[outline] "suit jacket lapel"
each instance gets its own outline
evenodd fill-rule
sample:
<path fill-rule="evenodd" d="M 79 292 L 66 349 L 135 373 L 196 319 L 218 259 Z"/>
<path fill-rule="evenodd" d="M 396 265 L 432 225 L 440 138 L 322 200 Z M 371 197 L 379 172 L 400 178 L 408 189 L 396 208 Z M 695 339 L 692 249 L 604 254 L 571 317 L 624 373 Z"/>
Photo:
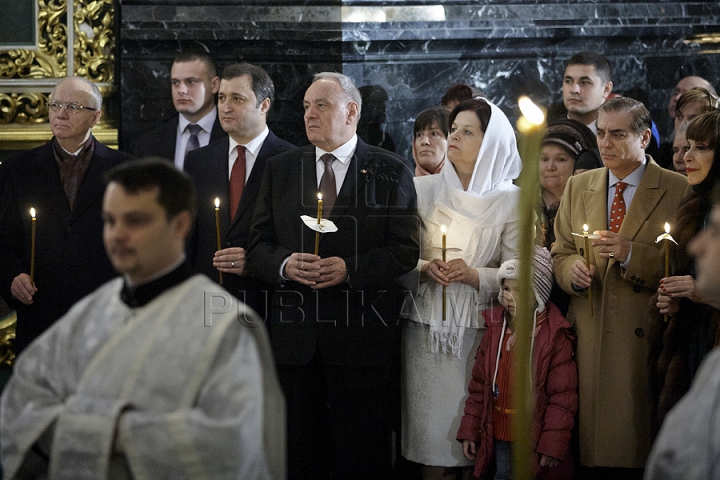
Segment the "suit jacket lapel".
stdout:
<path fill-rule="evenodd" d="M 319 191 L 318 185 L 319 181 L 317 178 L 315 148 L 314 146 L 301 149 L 299 160 L 300 162 L 300 172 L 302 176 L 300 183 L 302 190 L 300 194 L 302 198 L 302 205 L 300 211 L 300 215 L 307 215 L 312 217 L 316 217 L 318 200 L 317 195 Z M 303 225 L 303 246 L 314 245 L 314 231 Z M 306 252 L 312 253 L 313 249 L 304 248 Z M 299 217 L 297 221 L 301 222 Z"/>
<path fill-rule="evenodd" d="M 660 167 L 651 161 L 647 166 L 638 186 L 619 231 L 619 234 L 624 238 L 631 241 L 635 238 L 642 226 L 651 214 L 664 195 L 666 190 L 659 188 Z M 662 233 L 662 226 L 658 224 L 658 232 Z"/>
<path fill-rule="evenodd" d="M 595 179 L 591 182 L 588 190 L 582 192 L 588 225 L 590 233 L 597 230 L 607 230 L 607 188 L 608 170 L 603 168 L 602 170 L 597 172 Z M 607 267 L 607 260 L 597 255 L 595 248 L 594 257 L 598 272 L 604 272 Z M 581 233 L 581 226 L 572 226 L 579 229 L 577 233 Z"/>

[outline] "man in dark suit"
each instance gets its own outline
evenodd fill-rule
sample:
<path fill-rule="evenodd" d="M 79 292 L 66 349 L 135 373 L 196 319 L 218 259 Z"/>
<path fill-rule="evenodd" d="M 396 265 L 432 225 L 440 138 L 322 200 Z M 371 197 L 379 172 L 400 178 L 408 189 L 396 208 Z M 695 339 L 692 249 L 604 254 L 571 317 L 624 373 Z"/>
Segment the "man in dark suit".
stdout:
<path fill-rule="evenodd" d="M 366 144 L 355 135 L 361 108 L 360 94 L 350 79 L 341 74 L 323 73 L 316 75 L 304 98 L 306 135 L 312 144 L 275 157 L 268 162 L 254 215 L 248 257 L 249 266 L 257 277 L 276 286 L 270 306 L 269 328 L 281 382 L 288 404 L 288 456 L 289 478 L 366 478 L 381 479 L 390 476 L 391 433 L 392 359 L 398 355 L 398 317 L 401 294 L 393 280 L 416 267 L 419 255 L 416 197 L 411 171 L 400 156 Z M 318 191 L 323 192 L 324 214 L 339 227 L 337 232 L 321 234 L 318 254 L 314 254 L 316 233 L 304 225 L 300 215 L 317 216 Z"/>
<path fill-rule="evenodd" d="M 51 94 L 49 104 L 49 119 L 54 138 L 45 145 L 13 156 L 2 165 L 0 217 L 0 293 L 9 305 L 17 311 L 16 349 L 18 353 L 67 311 L 72 304 L 115 275 L 103 247 L 101 206 L 104 189 L 103 175 L 106 170 L 132 157 L 105 147 L 92 136 L 92 127 L 100 120 L 102 99 L 99 89 L 90 81 L 75 76 L 60 81 Z M 35 209 L 37 222 L 34 277 L 31 282 L 31 208 Z"/>
<path fill-rule="evenodd" d="M 207 146 L 190 152 L 184 169 L 194 179 L 198 195 L 199 211 L 195 227 L 189 238 L 187 251 L 190 264 L 194 271 L 205 274 L 215 281 L 219 280 L 218 271 L 223 272 L 223 285 L 232 293 L 254 309 L 264 318 L 267 301 L 267 287 L 248 274 L 245 256 L 254 208 L 266 162 L 271 157 L 295 148 L 292 144 L 281 139 L 268 129 L 266 119 L 274 97 L 274 85 L 270 77 L 262 68 L 247 63 L 230 65 L 224 69 L 219 89 L 218 102 L 219 118 L 227 136 Z M 217 197 L 220 201 L 220 228 L 224 236 L 223 249 L 217 250 L 214 201 Z"/>
<path fill-rule="evenodd" d="M 136 140 L 133 152 L 136 157 L 156 156 L 173 161 L 179 169 L 183 169 L 186 154 L 193 149 L 205 146 L 214 141 L 226 136 L 220 124 L 215 106 L 215 95 L 218 91 L 219 81 L 213 59 L 204 52 L 183 52 L 175 57 L 171 70 L 171 82 L 173 103 L 178 115 L 165 122 L 157 128 L 142 135 Z"/>

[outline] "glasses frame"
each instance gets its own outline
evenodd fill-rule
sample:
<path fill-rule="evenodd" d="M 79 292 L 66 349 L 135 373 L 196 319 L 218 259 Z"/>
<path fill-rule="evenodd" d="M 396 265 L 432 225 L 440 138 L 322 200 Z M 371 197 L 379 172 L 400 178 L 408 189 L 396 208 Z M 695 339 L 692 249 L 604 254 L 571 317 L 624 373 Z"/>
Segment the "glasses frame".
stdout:
<path fill-rule="evenodd" d="M 72 114 L 77 114 L 84 110 L 97 111 L 97 109 L 76 103 L 63 103 L 51 101 L 46 104 L 49 111 L 59 113 L 60 110 L 64 110 Z"/>

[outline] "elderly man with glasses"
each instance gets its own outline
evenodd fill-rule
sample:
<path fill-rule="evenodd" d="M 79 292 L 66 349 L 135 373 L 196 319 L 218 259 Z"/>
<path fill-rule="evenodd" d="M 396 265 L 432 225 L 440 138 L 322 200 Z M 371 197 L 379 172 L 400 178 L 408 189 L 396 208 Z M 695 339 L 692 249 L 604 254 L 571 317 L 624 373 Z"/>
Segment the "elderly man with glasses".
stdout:
<path fill-rule="evenodd" d="M 104 251 L 102 236 L 101 206 L 104 189 L 103 176 L 106 170 L 132 157 L 105 147 L 92 136 L 92 129 L 101 117 L 102 98 L 98 87 L 89 81 L 78 77 L 69 77 L 60 81 L 51 94 L 47 105 L 53 138 L 43 146 L 15 155 L 0 166 L 0 294 L 17 313 L 16 350 L 17 354 L 60 317 L 78 300 L 115 275 L 114 271 Z M 36 211 L 36 240 L 34 252 L 34 271 L 31 273 L 31 207 Z"/>

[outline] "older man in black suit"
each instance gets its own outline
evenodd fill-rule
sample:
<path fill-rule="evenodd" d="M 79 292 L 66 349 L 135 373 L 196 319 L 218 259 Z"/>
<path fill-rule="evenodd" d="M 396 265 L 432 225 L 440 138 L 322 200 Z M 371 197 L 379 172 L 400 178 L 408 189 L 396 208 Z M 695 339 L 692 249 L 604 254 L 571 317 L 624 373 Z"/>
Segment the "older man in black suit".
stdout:
<path fill-rule="evenodd" d="M 139 136 L 135 142 L 133 152 L 136 157 L 158 156 L 174 162 L 179 169 L 183 169 L 187 153 L 222 138 L 226 135 L 220 124 L 215 106 L 215 95 L 218 91 L 220 81 L 216 73 L 215 63 L 209 55 L 203 52 L 190 52 L 179 53 L 175 58 L 171 68 L 171 84 L 173 105 L 178 114 L 155 128 Z"/>
<path fill-rule="evenodd" d="M 199 211 L 195 227 L 189 238 L 187 250 L 191 266 L 196 272 L 204 273 L 214 280 L 219 280 L 218 271 L 223 273 L 223 284 L 232 293 L 253 308 L 264 318 L 268 298 L 267 287 L 249 275 L 245 257 L 253 212 L 266 162 L 271 157 L 296 148 L 278 137 L 266 126 L 267 115 L 274 97 L 274 85 L 268 74 L 260 67 L 245 63 L 230 65 L 224 69 L 219 89 L 218 106 L 220 121 L 228 136 L 189 153 L 184 170 L 194 179 L 198 193 Z M 221 208 L 220 223 L 223 238 L 222 249 L 217 249 L 214 209 L 214 201 L 218 197 Z"/>
<path fill-rule="evenodd" d="M 416 266 L 419 254 L 416 196 L 411 171 L 400 157 L 380 148 L 369 146 L 355 135 L 361 108 L 360 94 L 350 79 L 341 74 L 323 73 L 316 75 L 304 98 L 306 134 L 312 145 L 272 158 L 266 168 L 252 225 L 248 262 L 257 278 L 276 285 L 270 308 L 269 328 L 282 386 L 288 402 L 289 478 L 366 478 L 381 479 L 390 476 L 390 399 L 393 394 L 391 365 L 398 348 L 399 289 L 393 281 Z M 315 233 L 303 224 L 301 215 L 316 216 L 318 191 L 323 193 L 325 215 L 338 226 L 338 232 L 321 234 L 318 254 L 314 254 Z"/>
<path fill-rule="evenodd" d="M 102 97 L 98 87 L 89 81 L 78 77 L 69 77 L 60 81 L 52 92 L 48 105 L 50 125 L 54 138 L 45 145 L 16 155 L 2 165 L 0 188 L 0 294 L 17 313 L 16 349 L 18 353 L 59 318 L 78 300 L 116 275 L 103 248 L 101 206 L 105 186 L 103 176 L 110 168 L 133 157 L 107 148 L 93 137 L 92 128 L 101 118 Z M 34 281 L 31 281 L 31 208 L 36 209 L 37 223 Z"/>

